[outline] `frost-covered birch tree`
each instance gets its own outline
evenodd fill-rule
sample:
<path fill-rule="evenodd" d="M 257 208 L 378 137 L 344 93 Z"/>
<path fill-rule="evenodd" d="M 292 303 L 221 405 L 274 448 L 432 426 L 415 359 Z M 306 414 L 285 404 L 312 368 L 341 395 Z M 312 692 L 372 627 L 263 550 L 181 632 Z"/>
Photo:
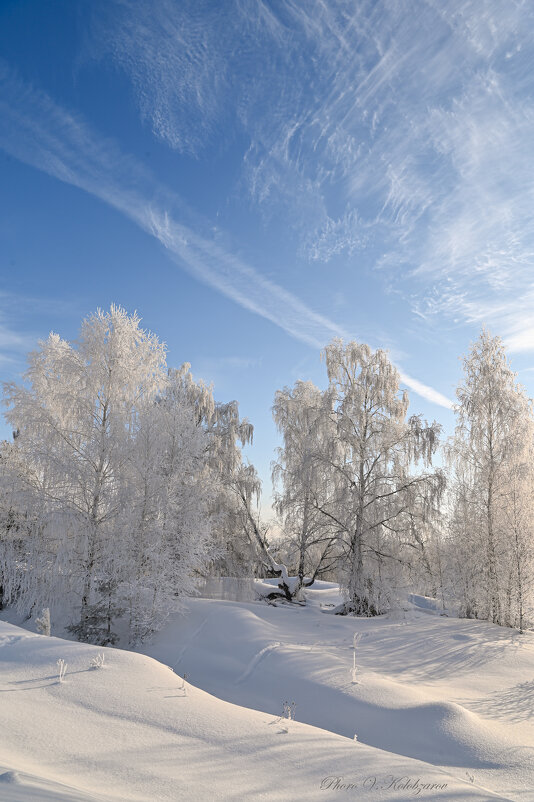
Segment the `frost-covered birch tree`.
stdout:
<path fill-rule="evenodd" d="M 204 424 L 208 437 L 208 462 L 214 481 L 215 492 L 212 499 L 211 508 L 214 530 L 215 556 L 212 568 L 218 575 L 248 576 L 261 565 L 262 557 L 256 536 L 262 527 L 259 518 L 259 503 L 261 495 L 261 483 L 253 466 L 243 459 L 242 448 L 253 441 L 253 426 L 248 420 L 240 418 L 238 402 L 232 401 L 227 403 L 215 403 L 212 410 L 206 414 Z"/>
<path fill-rule="evenodd" d="M 533 500 L 533 470 L 532 466 L 533 428 L 532 407 L 509 364 L 502 341 L 484 329 L 464 360 L 464 378 L 457 391 L 457 423 L 455 435 L 448 449 L 450 463 L 454 471 L 456 492 L 453 503 L 452 534 L 452 547 L 462 563 L 460 597 L 469 614 L 501 624 L 516 622 L 522 627 L 527 589 L 530 577 Z"/>
<path fill-rule="evenodd" d="M 323 512 L 327 504 L 331 480 L 330 467 L 323 458 L 329 439 L 334 436 L 333 425 L 325 405 L 325 395 L 311 382 L 297 381 L 293 389 L 287 388 L 276 392 L 273 408 L 273 417 L 283 440 L 283 446 L 278 450 L 277 459 L 273 464 L 274 504 L 279 516 L 290 559 L 294 562 L 297 580 L 295 592 L 304 586 L 311 585 L 315 579 L 334 567 L 337 557 L 335 549 L 339 528 L 334 520 Z"/>
<path fill-rule="evenodd" d="M 252 520 L 260 526 L 256 506 L 261 493 L 261 484 L 253 467 L 243 462 L 242 447 L 252 442 L 253 428 L 249 421 L 240 417 L 237 401 L 223 403 L 215 401 L 211 387 L 193 377 L 188 362 L 177 369 L 170 369 L 162 409 L 187 411 L 187 418 L 196 429 L 196 442 L 201 451 L 194 456 L 197 467 L 202 473 L 202 488 L 198 488 L 199 508 L 207 509 L 210 525 L 210 570 L 218 574 L 240 576 L 250 574 L 258 560 L 257 545 L 251 529 Z M 200 573 L 200 565 L 195 568 Z"/>
<path fill-rule="evenodd" d="M 399 585 L 403 558 L 403 542 L 411 537 L 415 510 L 419 509 L 422 516 L 431 516 L 443 487 L 443 479 L 440 471 L 430 471 L 432 457 L 438 445 L 439 424 L 427 425 L 418 415 L 407 418 L 408 402 L 407 392 L 400 393 L 400 376 L 383 350 L 372 351 L 367 345 L 351 342 L 345 345 L 341 340 L 333 340 L 324 351 L 329 381 L 327 393 L 329 404 L 328 418 L 332 426 L 332 436 L 326 439 L 322 458 L 331 473 L 333 491 L 328 501 L 320 508 L 336 525 L 342 534 L 341 577 L 347 593 L 346 609 L 359 614 L 369 614 L 380 610 L 390 602 L 392 587 Z"/>
<path fill-rule="evenodd" d="M 528 451 L 525 455 L 528 460 L 514 466 L 509 475 L 509 486 L 507 490 L 504 509 L 507 538 L 504 607 L 504 623 L 509 626 L 517 627 L 523 633 L 525 626 L 531 626 L 534 622 L 534 557 L 532 545 L 534 541 L 534 432 L 531 424 L 526 440 Z"/>
<path fill-rule="evenodd" d="M 129 565 L 124 575 L 127 587 L 130 639 L 134 642 L 140 641 L 159 628 L 180 598 L 193 592 L 195 585 L 194 572 L 204 566 L 211 532 L 209 510 L 212 489 L 206 457 L 207 437 L 205 430 L 198 425 L 195 407 L 184 390 L 181 371 L 170 371 L 164 389 L 150 406 L 145 406 L 140 416 L 135 445 L 129 463 L 128 481 L 135 490 L 134 497 L 124 516 L 127 527 Z"/>
<path fill-rule="evenodd" d="M 165 348 L 154 335 L 140 328 L 140 318 L 112 305 L 110 312 L 98 312 L 84 320 L 78 343 L 69 343 L 53 333 L 30 357 L 24 387 L 12 384 L 5 387 L 6 416 L 18 436 L 3 452 L 2 491 L 5 511 L 12 509 L 13 525 L 4 528 L 0 562 L 9 599 L 28 611 L 43 607 L 61 607 L 70 617 L 73 631 L 80 639 L 113 643 L 112 622 L 121 613 L 129 613 L 132 637 L 138 640 L 161 623 L 175 595 L 191 591 L 191 575 L 205 556 L 210 528 L 209 498 L 213 474 L 209 473 L 208 434 L 198 423 L 198 390 L 188 393 L 187 370 L 177 379 L 166 370 Z"/>
<path fill-rule="evenodd" d="M 31 529 L 27 515 L 22 512 L 20 502 L 20 492 L 23 467 L 14 444 L 3 440 L 0 444 L 0 609 L 11 603 L 19 596 L 23 579 L 23 575 L 17 567 L 24 563 Z"/>
<path fill-rule="evenodd" d="M 30 545 L 31 584 L 24 596 L 26 605 L 51 606 L 60 599 L 79 608 L 79 636 L 88 638 L 95 604 L 100 602 L 100 587 L 107 586 L 117 574 L 117 555 L 121 554 L 120 513 L 128 507 L 130 486 L 124 482 L 125 468 L 133 450 L 141 405 L 151 403 L 165 381 L 165 350 L 156 337 L 142 330 L 138 316 L 128 316 L 123 309 L 112 305 L 109 313 L 98 312 L 83 321 L 79 341 L 73 345 L 53 333 L 30 356 L 24 387 L 13 384 L 6 386 L 7 419 L 18 433 L 15 444 L 22 466 L 20 493 L 23 507 L 32 523 Z"/>

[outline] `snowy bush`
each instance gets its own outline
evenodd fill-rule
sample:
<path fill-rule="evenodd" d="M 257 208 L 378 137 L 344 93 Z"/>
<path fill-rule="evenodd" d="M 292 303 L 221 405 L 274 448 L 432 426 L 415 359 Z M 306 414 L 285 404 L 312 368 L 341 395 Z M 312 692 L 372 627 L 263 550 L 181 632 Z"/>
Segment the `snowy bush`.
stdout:
<path fill-rule="evenodd" d="M 38 632 L 43 635 L 50 636 L 51 632 L 50 613 L 49 608 L 43 608 L 42 612 L 40 617 L 36 619 L 36 624 Z"/>

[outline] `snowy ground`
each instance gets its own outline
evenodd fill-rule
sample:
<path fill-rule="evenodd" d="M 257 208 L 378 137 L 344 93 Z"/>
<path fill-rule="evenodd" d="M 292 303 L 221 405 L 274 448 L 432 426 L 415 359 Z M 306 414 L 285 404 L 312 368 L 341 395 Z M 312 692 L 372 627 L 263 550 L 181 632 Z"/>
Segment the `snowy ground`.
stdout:
<path fill-rule="evenodd" d="M 498 799 L 534 801 L 534 634 L 522 635 L 484 623 L 440 617 L 425 600 L 417 599 L 409 612 L 366 620 L 327 615 L 325 605 L 335 603 L 336 589 L 327 586 L 309 593 L 309 607 L 268 606 L 262 603 L 191 599 L 187 617 L 174 617 L 142 655 L 43 637 L 0 621 L 0 801 L 59 800 L 293 800 L 337 799 L 398 802 L 415 798 L 449 802 Z M 284 702 L 295 703 L 295 722 L 279 718 Z M 358 632 L 356 684 L 352 682 L 353 634 Z M 64 682 L 58 682 L 56 661 L 61 657 L 69 664 Z M 90 668 L 93 657 L 105 651 L 104 668 Z"/>

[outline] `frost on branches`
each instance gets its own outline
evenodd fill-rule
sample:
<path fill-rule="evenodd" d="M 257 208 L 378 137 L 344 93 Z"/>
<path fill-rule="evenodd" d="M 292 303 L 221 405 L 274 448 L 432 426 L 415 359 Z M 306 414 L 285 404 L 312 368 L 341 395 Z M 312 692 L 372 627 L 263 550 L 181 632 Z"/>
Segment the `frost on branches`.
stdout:
<path fill-rule="evenodd" d="M 276 393 L 273 408 L 273 418 L 283 438 L 283 447 L 278 450 L 278 458 L 273 465 L 273 476 L 275 508 L 281 519 L 287 542 L 289 562 L 296 564 L 296 578 L 293 595 L 297 595 L 300 589 L 310 585 L 337 564 L 336 544 L 338 537 L 338 530 L 333 520 L 324 512 L 331 487 L 329 467 L 323 458 L 326 451 L 328 438 L 334 435 L 329 424 L 329 412 L 326 397 L 312 382 L 297 381 L 293 389 L 286 388 Z"/>
<path fill-rule="evenodd" d="M 485 618 L 499 624 L 523 628 L 525 619 L 534 620 L 532 597 L 534 578 L 532 543 L 534 535 L 534 419 L 532 405 L 508 364 L 502 341 L 484 330 L 464 360 L 464 378 L 457 391 L 457 428 L 448 450 L 452 476 L 450 497 L 451 515 L 448 548 L 448 592 L 457 603 L 462 616 Z"/>
<path fill-rule="evenodd" d="M 313 576 L 333 569 L 345 588 L 347 600 L 341 611 L 359 614 L 375 614 L 391 605 L 395 591 L 406 589 L 408 571 L 424 541 L 422 532 L 437 510 L 444 483 L 441 473 L 430 469 L 432 457 L 438 445 L 439 424 L 425 424 L 418 415 L 407 418 L 408 397 L 399 391 L 399 375 L 383 350 L 372 351 L 366 344 L 333 340 L 324 351 L 329 381 L 329 388 L 323 394 L 310 383 L 298 382 L 294 389 L 277 392 L 274 408 L 275 420 L 285 440 L 273 476 L 282 483 L 282 491 L 276 495 L 277 508 L 292 538 L 292 554 L 297 555 L 299 583 L 306 584 L 303 577 L 307 570 Z"/>
<path fill-rule="evenodd" d="M 83 322 L 78 343 L 69 343 L 52 333 L 30 357 L 24 387 L 12 383 L 5 388 L 6 417 L 16 434 L 13 443 L 3 445 L 0 455 L 1 498 L 0 579 L 4 601 L 32 614 L 46 607 L 69 614 L 72 631 L 82 640 L 106 644 L 116 641 L 114 625 L 119 617 L 128 622 L 130 640 L 137 641 L 159 627 L 178 597 L 194 590 L 194 573 L 202 570 L 210 553 L 213 508 L 221 487 L 213 455 L 215 436 L 207 424 L 216 409 L 210 389 L 193 381 L 187 364 L 178 371 L 167 371 L 165 348 L 154 335 L 140 328 L 140 319 L 113 305 L 108 313 L 99 311 Z"/>

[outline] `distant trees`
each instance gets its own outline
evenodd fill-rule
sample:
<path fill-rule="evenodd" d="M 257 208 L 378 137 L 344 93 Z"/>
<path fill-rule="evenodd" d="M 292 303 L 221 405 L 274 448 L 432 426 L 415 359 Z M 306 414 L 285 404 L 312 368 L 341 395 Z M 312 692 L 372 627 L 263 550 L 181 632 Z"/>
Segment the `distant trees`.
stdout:
<path fill-rule="evenodd" d="M 167 371 L 164 347 L 153 334 L 140 328 L 140 319 L 113 305 L 108 313 L 98 312 L 83 321 L 79 342 L 72 345 L 53 333 L 30 357 L 24 386 L 12 384 L 5 386 L 6 417 L 18 435 L 12 444 L 3 444 L 0 456 L 0 515 L 0 583 L 6 603 L 16 603 L 28 612 L 46 607 L 61 608 L 70 616 L 72 630 L 82 640 L 111 644 L 116 638 L 112 625 L 120 615 L 129 621 L 131 640 L 140 640 L 160 625 L 177 597 L 193 590 L 193 574 L 206 564 L 221 510 L 219 501 L 228 475 L 237 470 L 241 457 L 235 441 L 246 436 L 235 406 L 229 414 L 214 403 L 210 389 L 193 381 L 187 364 L 178 371 Z"/>

